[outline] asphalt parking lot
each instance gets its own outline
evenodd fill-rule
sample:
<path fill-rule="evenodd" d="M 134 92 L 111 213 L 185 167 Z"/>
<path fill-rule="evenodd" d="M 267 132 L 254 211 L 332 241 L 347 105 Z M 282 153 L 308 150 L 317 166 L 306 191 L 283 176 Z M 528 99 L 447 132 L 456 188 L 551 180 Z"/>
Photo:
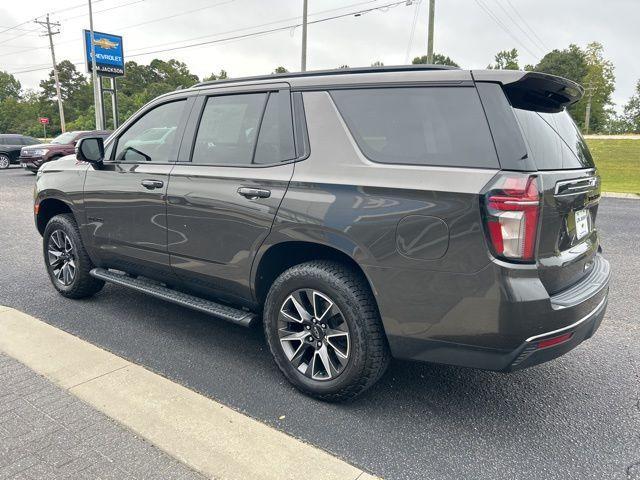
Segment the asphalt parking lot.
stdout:
<path fill-rule="evenodd" d="M 137 363 L 305 441 L 318 446 L 370 472 L 389 479 L 459 478 L 534 478 L 581 479 L 640 478 L 640 293 L 640 200 L 603 198 L 598 219 L 605 254 L 612 264 L 613 276 L 608 312 L 598 333 L 590 340 L 559 360 L 508 375 L 444 366 L 394 362 L 385 377 L 364 396 L 349 404 L 324 404 L 301 395 L 283 379 L 271 359 L 260 329 L 249 330 L 109 284 L 91 300 L 71 301 L 57 295 L 49 283 L 41 257 L 41 239 L 33 225 L 32 206 L 33 175 L 15 167 L 0 173 L 0 303 L 20 310 Z M 302 476 L 306 459 L 300 458 Z"/>

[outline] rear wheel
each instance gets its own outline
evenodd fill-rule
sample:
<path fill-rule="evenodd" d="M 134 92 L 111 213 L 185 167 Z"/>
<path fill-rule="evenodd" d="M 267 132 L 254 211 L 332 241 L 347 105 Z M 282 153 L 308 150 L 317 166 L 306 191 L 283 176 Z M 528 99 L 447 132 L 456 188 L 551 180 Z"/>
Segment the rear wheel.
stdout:
<path fill-rule="evenodd" d="M 340 263 L 328 261 L 314 261 L 295 266 L 284 272 L 273 284 L 266 299 L 264 311 L 264 328 L 269 346 L 279 368 L 292 384 L 307 394 L 329 401 L 340 401 L 354 398 L 375 383 L 385 371 L 390 359 L 388 347 L 376 304 L 365 279 L 357 272 Z"/>
<path fill-rule="evenodd" d="M 89 272 L 94 266 L 85 250 L 81 240 L 79 232 L 73 216 L 69 214 L 62 214 L 53 217 L 48 223 L 43 236 L 43 245 L 45 264 L 51 281 L 55 289 L 65 297 L 78 299 L 92 296 L 103 288 L 104 282 L 91 276 Z"/>
<path fill-rule="evenodd" d="M 10 161 L 10 157 L 5 154 L 0 154 L 0 169 L 5 169 L 9 168 L 11 162 Z"/>

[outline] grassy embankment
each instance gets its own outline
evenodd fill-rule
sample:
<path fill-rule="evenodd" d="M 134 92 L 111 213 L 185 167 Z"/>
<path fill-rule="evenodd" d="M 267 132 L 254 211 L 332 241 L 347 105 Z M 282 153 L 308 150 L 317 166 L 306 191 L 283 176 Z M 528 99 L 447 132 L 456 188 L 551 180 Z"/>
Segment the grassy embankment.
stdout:
<path fill-rule="evenodd" d="M 640 139 L 600 139 L 588 138 L 587 142 L 593 156 L 602 179 L 602 192 L 631 193 L 640 194 Z"/>

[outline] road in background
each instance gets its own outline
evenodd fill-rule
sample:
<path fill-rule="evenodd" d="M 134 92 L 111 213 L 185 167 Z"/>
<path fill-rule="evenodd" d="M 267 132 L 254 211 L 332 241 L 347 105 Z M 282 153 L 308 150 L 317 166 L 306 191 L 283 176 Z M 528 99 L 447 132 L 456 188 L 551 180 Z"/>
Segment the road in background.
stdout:
<path fill-rule="evenodd" d="M 72 301 L 59 296 L 50 285 L 42 261 L 41 240 L 32 222 L 33 175 L 14 168 L 0 173 L 0 303 L 17 308 L 317 446 L 387 479 L 464 478 L 548 478 L 567 479 L 640 478 L 640 338 L 638 288 L 640 281 L 640 200 L 603 198 L 598 218 L 604 250 L 614 269 L 608 311 L 601 328 L 594 337 L 561 359 L 509 375 L 452 367 L 394 361 L 383 379 L 362 397 L 349 404 L 326 404 L 301 395 L 283 379 L 271 358 L 260 329 L 245 329 L 111 284 L 90 300 Z"/>

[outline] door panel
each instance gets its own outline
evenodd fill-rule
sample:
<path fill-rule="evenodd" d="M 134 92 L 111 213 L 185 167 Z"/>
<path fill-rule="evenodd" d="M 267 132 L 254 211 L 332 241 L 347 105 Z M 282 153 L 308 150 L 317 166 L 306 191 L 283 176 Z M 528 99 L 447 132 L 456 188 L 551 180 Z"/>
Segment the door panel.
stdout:
<path fill-rule="evenodd" d="M 251 265 L 256 252 L 269 232 L 276 213 L 294 171 L 294 163 L 290 163 L 262 168 L 248 168 L 182 164 L 177 164 L 172 172 L 167 194 L 168 249 L 175 274 L 216 295 L 238 300 L 249 299 L 251 295 L 249 282 Z M 243 187 L 270 191 L 268 198 L 241 195 L 237 190 Z"/>
<path fill-rule="evenodd" d="M 91 249 L 102 265 L 163 280 L 172 275 L 167 249 L 166 210 L 166 194 L 170 173 L 177 158 L 180 144 L 193 99 L 177 98 L 150 105 L 143 112 L 126 124 L 106 149 L 106 161 L 101 165 L 87 169 L 84 192 L 87 221 L 85 232 Z"/>
<path fill-rule="evenodd" d="M 106 162 L 101 169 L 89 168 L 85 183 L 85 204 L 88 231 L 93 250 L 104 264 L 130 272 L 152 276 L 157 273 L 170 271 L 166 245 L 167 238 L 166 227 L 166 207 L 165 198 L 169 177 L 173 164 L 139 164 Z M 143 181 L 163 182 L 152 188 L 144 187 Z"/>

